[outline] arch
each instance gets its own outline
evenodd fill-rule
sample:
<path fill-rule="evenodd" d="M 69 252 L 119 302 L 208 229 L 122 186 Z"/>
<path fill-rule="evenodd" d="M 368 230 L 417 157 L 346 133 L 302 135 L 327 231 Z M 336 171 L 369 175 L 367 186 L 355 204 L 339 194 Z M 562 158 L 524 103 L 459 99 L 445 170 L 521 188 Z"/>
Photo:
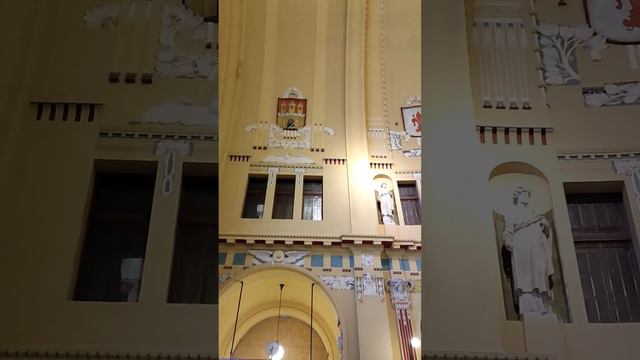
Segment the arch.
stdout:
<path fill-rule="evenodd" d="M 295 318 L 309 324 L 310 320 L 310 294 L 311 284 L 314 284 L 314 295 L 313 328 L 321 338 L 330 359 L 340 359 L 340 352 L 336 341 L 341 332 L 338 326 L 340 318 L 335 303 L 323 281 L 316 275 L 300 267 L 286 264 L 262 264 L 243 270 L 223 285 L 220 291 L 219 300 L 219 342 L 220 356 L 228 356 L 230 352 L 241 281 L 244 285 L 235 340 L 235 344 L 255 325 L 261 321 L 277 315 L 280 290 L 278 284 L 284 283 L 285 287 L 283 291 L 281 315 Z"/>
<path fill-rule="evenodd" d="M 497 176 L 507 174 L 521 174 L 538 176 L 548 182 L 548 180 L 544 173 L 534 166 L 530 164 L 523 162 L 505 162 L 501 164 L 494 167 L 489 176 L 489 180 L 490 180 Z"/>

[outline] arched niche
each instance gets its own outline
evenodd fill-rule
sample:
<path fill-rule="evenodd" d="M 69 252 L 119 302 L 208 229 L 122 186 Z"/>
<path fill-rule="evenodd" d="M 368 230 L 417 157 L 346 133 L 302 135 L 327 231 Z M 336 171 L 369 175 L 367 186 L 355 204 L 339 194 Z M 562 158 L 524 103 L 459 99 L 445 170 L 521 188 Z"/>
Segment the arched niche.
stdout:
<path fill-rule="evenodd" d="M 279 284 L 284 283 L 280 316 L 296 319 L 305 323 L 310 324 L 311 298 L 311 284 L 314 284 L 313 323 L 313 329 L 321 340 L 328 355 L 328 359 L 340 360 L 340 350 L 336 341 L 341 334 L 339 326 L 339 316 L 334 302 L 324 284 L 316 275 L 300 267 L 289 265 L 275 265 L 265 264 L 251 267 L 239 273 L 233 278 L 226 282 L 220 291 L 219 300 L 219 320 L 218 324 L 220 357 L 228 357 L 230 353 L 239 296 L 242 281 L 243 285 L 242 296 L 235 338 L 235 345 L 255 326 L 261 322 L 278 316 L 278 307 L 280 292 Z"/>
<path fill-rule="evenodd" d="M 378 174 L 374 176 L 373 181 L 374 194 L 375 196 L 377 206 L 378 224 L 384 224 L 383 217 L 383 201 L 388 201 L 387 210 L 390 205 L 392 208 L 392 220 L 393 224 L 399 224 L 398 213 L 397 191 L 396 187 L 392 179 L 388 175 L 384 174 Z M 387 198 L 381 198 L 381 194 L 386 190 L 382 190 L 383 183 L 386 188 L 391 194 L 391 199 Z"/>
<path fill-rule="evenodd" d="M 542 297 L 543 308 L 538 315 L 555 316 L 563 322 L 569 322 L 569 314 L 556 233 L 554 224 L 553 207 L 548 180 L 544 173 L 532 165 L 522 162 L 508 162 L 498 166 L 491 171 L 489 178 L 490 199 L 495 227 L 495 236 L 499 260 L 506 316 L 508 320 L 518 320 L 522 318 L 520 310 L 535 307 L 533 297 L 537 298 L 543 290 L 535 290 L 539 287 L 549 287 Z M 513 260 L 517 257 L 535 259 L 530 262 Z M 546 264 L 547 268 L 546 277 L 539 272 Z M 529 288 L 528 282 L 534 290 L 528 291 L 519 288 Z"/>

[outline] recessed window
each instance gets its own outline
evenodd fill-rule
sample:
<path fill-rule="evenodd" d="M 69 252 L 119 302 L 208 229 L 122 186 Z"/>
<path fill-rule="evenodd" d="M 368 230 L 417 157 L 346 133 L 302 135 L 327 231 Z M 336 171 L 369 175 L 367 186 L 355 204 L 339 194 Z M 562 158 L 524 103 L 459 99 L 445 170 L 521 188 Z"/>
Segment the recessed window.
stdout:
<path fill-rule="evenodd" d="M 311 258 L 311 266 L 314 267 L 323 267 L 324 265 L 324 259 L 323 255 L 312 255 Z"/>
<path fill-rule="evenodd" d="M 182 181 L 182 185 L 177 223 L 169 296 L 168 300 L 172 303 L 192 303 L 213 304 L 217 303 L 217 260 L 216 256 L 217 250 L 218 220 L 218 181 L 215 168 L 211 165 L 207 170 L 200 164 L 185 164 Z"/>
<path fill-rule="evenodd" d="M 323 184 L 321 178 L 311 178 L 305 177 L 303 189 L 303 209 L 302 220 L 322 220 L 323 214 Z"/>
<path fill-rule="evenodd" d="M 233 265 L 238 266 L 244 266 L 246 261 L 246 254 L 244 253 L 235 253 L 233 259 Z"/>
<path fill-rule="evenodd" d="M 343 266 L 343 257 L 340 255 L 332 255 L 331 258 L 331 267 L 334 268 L 342 268 Z"/>
<path fill-rule="evenodd" d="M 421 212 L 420 201 L 416 185 L 416 182 L 399 182 L 398 186 L 400 201 L 404 217 L 404 225 L 421 225 Z"/>
<path fill-rule="evenodd" d="M 249 177 L 246 195 L 244 204 L 242 218 L 262 218 L 264 209 L 267 185 L 267 177 L 263 176 L 252 176 Z"/>
<path fill-rule="evenodd" d="M 422 263 L 421 260 L 416 260 L 416 267 L 417 271 L 421 271 L 421 267 Z"/>
<path fill-rule="evenodd" d="M 276 183 L 272 216 L 273 219 L 293 219 L 293 213 L 295 190 L 295 178 L 287 176 L 277 176 Z"/>
<path fill-rule="evenodd" d="M 354 268 L 354 257 L 355 256 L 351 255 L 349 257 L 349 264 L 350 268 Z"/>
<path fill-rule="evenodd" d="M 567 194 L 568 207 L 587 314 L 590 322 L 603 323 L 628 322 L 640 322 L 640 294 L 638 286 L 640 282 L 639 270 L 631 240 L 624 203 L 620 192 L 610 192 L 606 193 L 573 193 Z"/>
<path fill-rule="evenodd" d="M 406 271 L 410 271 L 410 268 L 408 259 L 401 259 L 400 262 L 400 266 L 401 270 Z"/>
<path fill-rule="evenodd" d="M 218 253 L 218 265 L 225 265 L 226 261 L 227 255 L 226 253 Z"/>
<path fill-rule="evenodd" d="M 137 302 L 139 297 L 155 183 L 156 163 L 131 161 L 123 162 L 97 161 L 95 165 L 92 196 L 79 267 L 76 280 L 73 299 L 81 301 Z"/>
<path fill-rule="evenodd" d="M 391 269 L 391 262 L 389 258 L 381 258 L 381 262 L 382 268 L 384 271 L 390 271 Z"/>

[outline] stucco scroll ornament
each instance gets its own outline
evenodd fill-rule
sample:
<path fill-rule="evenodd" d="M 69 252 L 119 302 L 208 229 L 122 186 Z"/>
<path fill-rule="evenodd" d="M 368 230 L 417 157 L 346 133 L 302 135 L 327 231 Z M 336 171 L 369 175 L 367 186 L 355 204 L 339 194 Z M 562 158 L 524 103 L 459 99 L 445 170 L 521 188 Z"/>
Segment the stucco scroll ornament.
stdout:
<path fill-rule="evenodd" d="M 387 281 L 387 288 L 393 302 L 395 306 L 395 304 L 403 303 L 404 304 L 410 304 L 410 295 L 414 288 L 414 284 L 412 280 L 406 280 L 402 278 L 393 278 Z"/>
<path fill-rule="evenodd" d="M 309 251 L 287 251 L 277 250 L 273 251 L 265 250 L 250 250 L 248 251 L 253 257 L 252 265 L 267 264 L 286 264 L 298 266 L 304 266 L 304 259 L 309 253 Z"/>
<path fill-rule="evenodd" d="M 580 76 L 578 72 L 576 50 L 577 47 L 586 48 L 592 61 L 599 61 L 602 57 L 602 51 L 607 48 L 606 38 L 599 34 L 595 34 L 593 29 L 585 25 L 576 27 L 565 26 L 556 24 L 546 23 L 540 23 L 537 30 L 541 55 L 543 76 L 545 84 L 550 85 L 575 85 L 580 83 Z"/>
<path fill-rule="evenodd" d="M 173 179 L 175 174 L 176 162 L 176 156 L 183 156 L 190 155 L 192 150 L 192 145 L 190 142 L 178 141 L 165 141 L 156 143 L 154 151 L 154 155 L 165 155 L 164 170 L 162 181 L 162 194 L 166 196 L 172 194 L 173 184 Z"/>
<path fill-rule="evenodd" d="M 631 176 L 635 198 L 636 205 L 640 210 L 640 158 L 636 158 L 634 159 L 626 159 L 614 160 L 613 164 L 616 174 L 621 175 Z"/>
<path fill-rule="evenodd" d="M 380 296 L 383 301 L 384 299 L 384 291 L 383 282 L 382 278 L 378 278 L 374 277 L 371 273 L 366 272 L 360 277 L 356 277 L 355 280 L 356 292 L 358 300 L 361 301 L 363 296 Z"/>
<path fill-rule="evenodd" d="M 373 268 L 373 255 L 369 254 L 362 254 L 361 257 L 361 266 L 364 268 Z"/>
<path fill-rule="evenodd" d="M 206 41 L 207 35 L 207 24 L 201 16 L 195 14 L 189 9 L 176 2 L 175 4 L 164 4 L 162 8 L 161 28 L 159 34 L 159 46 L 156 55 L 156 71 L 161 76 L 170 76 L 182 78 L 207 78 L 212 79 L 214 67 L 217 63 L 217 58 L 211 53 L 204 51 L 200 54 L 192 55 L 180 51 L 176 45 L 176 37 L 177 33 L 182 32 L 189 34 L 192 39 Z"/>
<path fill-rule="evenodd" d="M 511 254 L 512 279 L 520 315 L 536 315 L 543 316 L 553 313 L 550 305 L 552 294 L 549 278 L 554 273 L 553 258 L 553 233 L 550 224 L 544 215 L 535 214 L 528 206 L 531 198 L 531 190 L 519 185 L 513 193 L 513 202 L 514 206 L 510 214 L 506 214 L 503 232 L 504 245 Z"/>
<path fill-rule="evenodd" d="M 288 152 L 283 155 L 271 155 L 264 158 L 261 162 L 264 163 L 290 164 L 312 164 L 315 162 L 311 159 L 303 156 L 291 156 Z"/>
<path fill-rule="evenodd" d="M 583 94 L 587 107 L 593 108 L 624 105 L 635 105 L 640 104 L 640 82 L 631 82 L 629 83 L 616 84 L 612 83 L 607 84 L 603 87 L 597 88 L 589 88 L 583 89 Z"/>
<path fill-rule="evenodd" d="M 355 278 L 352 276 L 324 276 L 320 275 L 320 277 L 330 289 L 335 290 L 355 290 Z"/>
<path fill-rule="evenodd" d="M 117 26 L 120 7 L 119 3 L 107 3 L 95 6 L 86 12 L 83 18 L 84 21 L 88 27 L 95 28 L 103 27 L 114 28 Z"/>

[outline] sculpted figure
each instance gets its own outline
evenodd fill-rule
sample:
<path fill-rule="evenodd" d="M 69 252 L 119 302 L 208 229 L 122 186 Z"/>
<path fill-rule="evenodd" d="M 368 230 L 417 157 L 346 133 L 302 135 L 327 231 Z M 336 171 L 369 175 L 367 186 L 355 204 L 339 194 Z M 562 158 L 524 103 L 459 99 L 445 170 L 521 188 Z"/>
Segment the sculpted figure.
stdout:
<path fill-rule="evenodd" d="M 380 203 L 380 207 L 383 224 L 395 224 L 394 217 L 394 200 L 392 192 L 388 189 L 388 185 L 384 182 L 382 182 L 377 192 L 377 198 Z"/>
<path fill-rule="evenodd" d="M 551 312 L 549 302 L 551 295 L 549 276 L 553 274 L 552 251 L 553 233 L 549 223 L 544 216 L 536 214 L 528 208 L 531 196 L 531 190 L 518 186 L 513 195 L 514 210 L 505 217 L 505 227 L 503 233 L 505 246 L 511 253 L 511 260 L 513 275 L 513 285 L 517 299 L 520 314 L 533 314 L 544 315 Z"/>

